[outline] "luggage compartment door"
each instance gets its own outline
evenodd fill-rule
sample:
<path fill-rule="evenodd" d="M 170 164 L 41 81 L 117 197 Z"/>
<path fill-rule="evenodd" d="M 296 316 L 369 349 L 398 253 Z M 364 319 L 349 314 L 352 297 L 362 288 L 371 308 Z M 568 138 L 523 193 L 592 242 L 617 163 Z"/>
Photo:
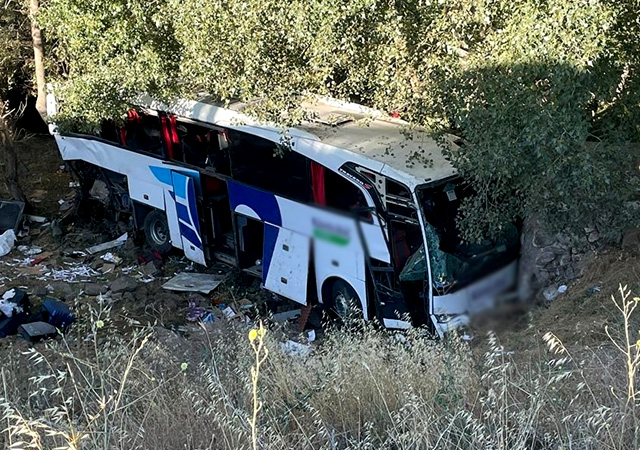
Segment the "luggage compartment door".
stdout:
<path fill-rule="evenodd" d="M 284 229 L 270 225 L 265 223 L 264 233 L 263 272 L 264 287 L 271 291 L 304 305 L 307 305 L 307 284 L 309 272 L 310 246 L 310 238 L 306 236 Z"/>
<path fill-rule="evenodd" d="M 172 182 L 174 190 L 174 196 L 183 250 L 187 258 L 202 265 L 206 265 L 200 228 L 197 206 L 197 200 L 193 178 L 174 171 L 172 171 Z"/>

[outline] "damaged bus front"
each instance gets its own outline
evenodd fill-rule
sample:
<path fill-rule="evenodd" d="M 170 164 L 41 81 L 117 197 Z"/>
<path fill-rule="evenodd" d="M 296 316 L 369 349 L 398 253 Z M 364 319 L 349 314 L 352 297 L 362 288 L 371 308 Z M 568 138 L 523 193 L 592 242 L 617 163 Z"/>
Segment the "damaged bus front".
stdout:
<path fill-rule="evenodd" d="M 416 187 L 414 195 L 420 217 L 423 244 L 407 261 L 399 275 L 400 283 L 405 286 L 428 279 L 428 293 L 424 292 L 422 297 L 430 300 L 423 305 L 436 331 L 441 335 L 450 330 L 467 324 L 473 315 L 493 309 L 501 297 L 506 298 L 505 293 L 512 292 L 516 282 L 517 264 L 519 253 L 519 232 L 515 225 L 509 225 L 498 239 L 474 243 L 467 242 L 461 238 L 457 223 L 461 201 L 473 194 L 472 187 L 457 176 L 448 178 Z"/>

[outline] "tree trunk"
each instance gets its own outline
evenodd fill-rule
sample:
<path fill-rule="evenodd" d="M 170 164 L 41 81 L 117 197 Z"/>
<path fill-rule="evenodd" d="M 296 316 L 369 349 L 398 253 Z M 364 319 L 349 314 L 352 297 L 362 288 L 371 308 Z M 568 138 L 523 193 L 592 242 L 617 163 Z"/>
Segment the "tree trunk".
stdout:
<path fill-rule="evenodd" d="M 18 172 L 17 155 L 11 127 L 7 120 L 8 115 L 5 111 L 4 102 L 0 98 L 0 157 L 3 161 L 5 167 L 4 180 L 11 199 L 26 202 L 26 198 L 21 189 L 18 182 Z"/>
<path fill-rule="evenodd" d="M 37 88 L 37 93 L 36 108 L 43 119 L 46 119 L 46 87 L 44 61 L 44 53 L 42 35 L 41 31 L 36 22 L 35 17 L 39 8 L 39 0 L 29 0 L 29 7 L 31 23 L 31 30 L 34 54 L 35 72 Z"/>

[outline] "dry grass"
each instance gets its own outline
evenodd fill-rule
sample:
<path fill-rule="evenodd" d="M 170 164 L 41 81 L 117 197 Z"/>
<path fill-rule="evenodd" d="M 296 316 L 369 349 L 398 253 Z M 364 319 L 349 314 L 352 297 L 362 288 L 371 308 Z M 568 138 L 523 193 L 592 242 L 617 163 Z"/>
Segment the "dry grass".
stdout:
<path fill-rule="evenodd" d="M 406 334 L 391 334 L 368 327 L 355 331 L 329 331 L 323 344 L 307 357 L 289 356 L 281 350 L 277 331 L 269 330 L 263 340 L 269 357 L 260 365 L 259 379 L 251 375 L 257 356 L 244 327 L 229 326 L 207 331 L 193 330 L 188 340 L 163 329 L 129 323 L 130 332 L 123 334 L 110 320 L 116 313 L 104 307 L 83 314 L 90 319 L 74 328 L 69 336 L 13 356 L 3 363 L 0 408 L 4 428 L 0 444 L 8 448 L 67 449 L 252 449 L 252 422 L 256 405 L 260 406 L 256 427 L 256 447 L 264 449 L 545 449 L 625 449 L 637 448 L 637 399 L 629 397 L 628 373 L 638 371 L 627 363 L 639 351 L 635 343 L 618 342 L 620 354 L 574 354 L 552 333 L 545 334 L 539 358 L 523 362 L 504 349 L 495 334 L 488 335 L 488 350 L 481 361 L 475 360 L 466 343 L 453 339 L 437 343 L 416 330 Z M 635 300 L 616 296 L 617 303 Z"/>

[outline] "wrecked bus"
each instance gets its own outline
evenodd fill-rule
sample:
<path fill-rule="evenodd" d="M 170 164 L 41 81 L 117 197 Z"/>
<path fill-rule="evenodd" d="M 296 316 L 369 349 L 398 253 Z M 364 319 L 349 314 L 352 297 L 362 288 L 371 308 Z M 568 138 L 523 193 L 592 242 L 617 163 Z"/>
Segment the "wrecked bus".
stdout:
<path fill-rule="evenodd" d="M 440 335 L 467 322 L 472 313 L 490 308 L 495 298 L 515 285 L 519 238 L 515 230 L 500 241 L 478 246 L 461 241 L 456 225 L 458 206 L 472 189 L 460 179 L 435 142 L 421 129 L 409 128 L 406 122 L 359 105 L 323 98 L 305 105 L 310 117 L 298 127 L 285 130 L 253 119 L 242 112 L 246 105 L 238 102 L 222 106 L 205 99 L 198 101 L 183 100 L 168 105 L 146 98 L 131 112 L 122 128 L 107 120 L 95 135 L 63 133 L 51 126 L 62 157 L 79 177 L 84 195 L 106 194 L 117 210 L 130 215 L 136 228 L 143 231 L 149 246 L 161 252 L 180 248 L 189 260 L 205 265 L 218 260 L 261 279 L 264 288 L 304 305 L 320 303 L 340 317 L 354 310 L 368 320 L 376 318 L 386 327 L 400 329 L 425 324 Z"/>

